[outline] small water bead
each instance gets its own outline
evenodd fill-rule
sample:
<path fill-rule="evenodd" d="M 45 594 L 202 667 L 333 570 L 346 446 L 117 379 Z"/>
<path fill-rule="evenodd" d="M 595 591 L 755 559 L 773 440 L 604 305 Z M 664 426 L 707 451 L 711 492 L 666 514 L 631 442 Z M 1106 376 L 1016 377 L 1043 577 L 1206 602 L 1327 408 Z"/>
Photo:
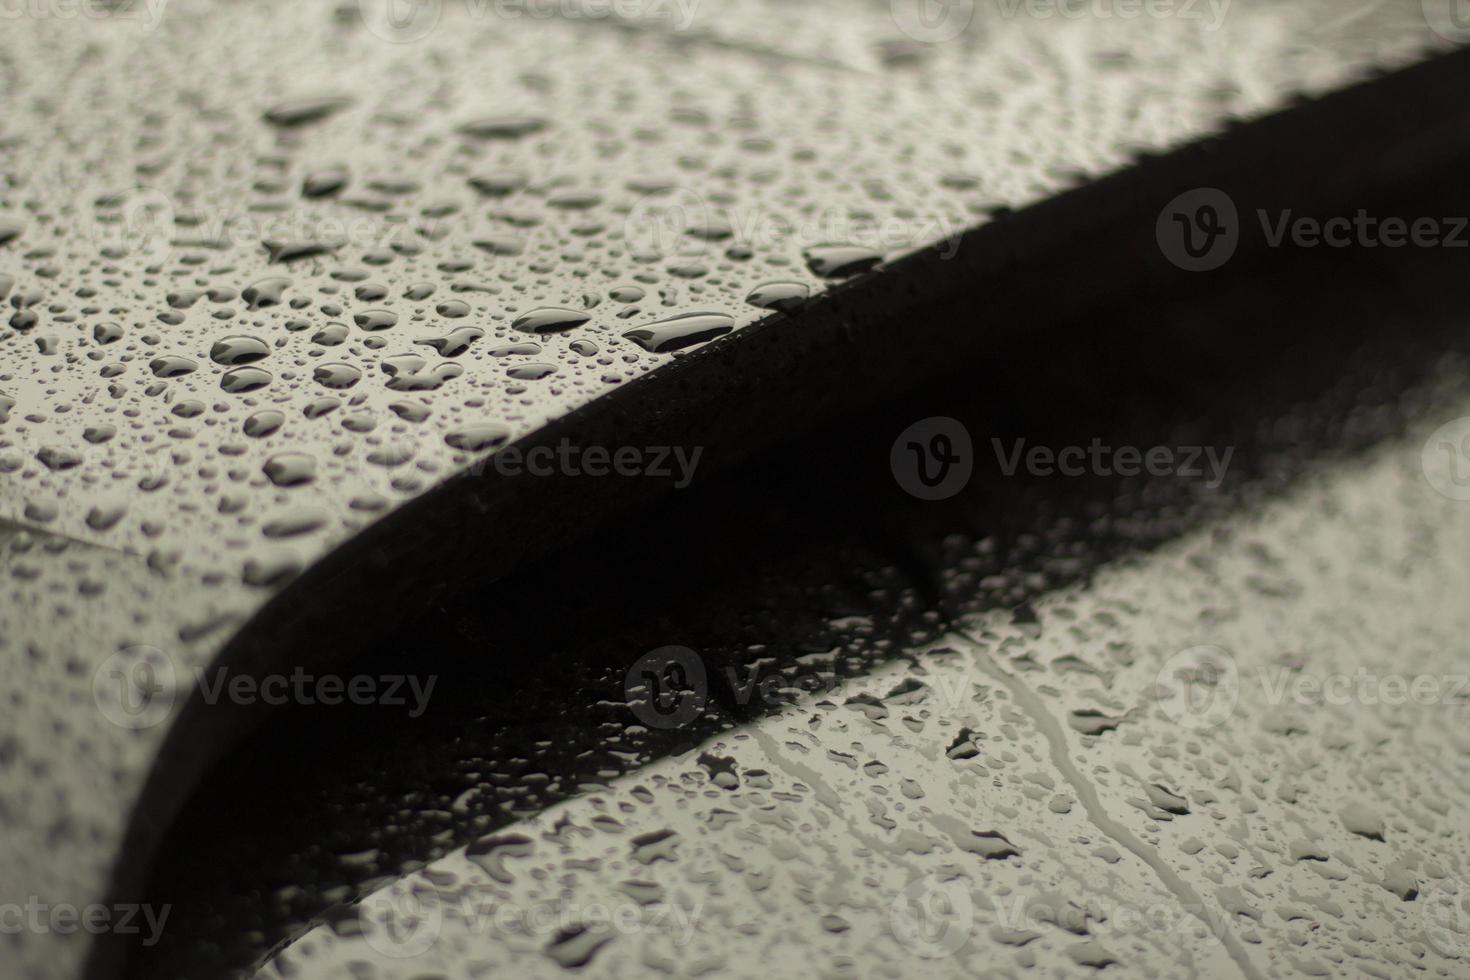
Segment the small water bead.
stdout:
<path fill-rule="evenodd" d="M 192 373 L 197 370 L 198 364 L 191 359 L 176 355 L 166 355 L 152 360 L 149 365 L 150 369 L 155 376 L 167 379 L 177 378 Z"/>
<path fill-rule="evenodd" d="M 116 426 L 109 424 L 100 424 L 86 427 L 83 432 L 83 440 L 93 444 L 100 444 L 108 442 L 115 437 L 117 431 Z"/>
<path fill-rule="evenodd" d="M 398 315 L 388 310 L 377 309 L 355 314 L 354 321 L 357 327 L 365 331 L 374 332 L 389 329 L 396 325 L 398 321 Z"/>
<path fill-rule="evenodd" d="M 255 366 L 245 366 L 228 370 L 221 378 L 220 386 L 223 390 L 232 394 L 242 394 L 254 391 L 269 385 L 272 380 L 272 375 L 263 369 Z"/>
<path fill-rule="evenodd" d="M 436 307 L 438 314 L 447 318 L 461 318 L 468 315 L 471 311 L 469 304 L 461 300 L 454 299 L 443 302 Z"/>
<path fill-rule="evenodd" d="M 496 358 L 516 355 L 529 356 L 541 353 L 542 349 L 541 345 L 531 342 L 524 342 L 508 345 L 503 345 L 489 350 L 489 355 Z"/>
<path fill-rule="evenodd" d="M 244 421 L 243 430 L 246 436 L 257 438 L 262 438 L 270 435 L 279 430 L 284 423 L 286 418 L 282 412 L 275 410 L 262 410 L 251 415 Z"/>
<path fill-rule="evenodd" d="M 332 95 L 297 99 L 279 103 L 263 112 L 264 120 L 280 128 L 293 128 L 325 119 L 352 104 L 352 99 L 345 96 Z"/>
<path fill-rule="evenodd" d="M 645 290 L 637 286 L 622 286 L 611 289 L 608 296 L 616 302 L 627 303 L 635 303 L 645 298 L 646 294 Z"/>
<path fill-rule="evenodd" d="M 373 431 L 377 425 L 377 418 L 369 412 L 359 412 L 344 416 L 342 420 L 342 426 L 344 430 L 361 434 Z"/>
<path fill-rule="evenodd" d="M 272 277 L 260 280 L 245 288 L 241 295 L 250 310 L 265 309 L 279 304 L 282 300 L 285 291 L 291 284 L 291 279 L 284 277 Z"/>
<path fill-rule="evenodd" d="M 349 329 L 344 323 L 334 322 L 326 325 L 317 331 L 311 338 L 312 343 L 322 346 L 337 346 L 345 342 L 349 335 Z"/>
<path fill-rule="evenodd" d="M 397 391 L 435 391 L 446 382 L 462 374 L 464 370 L 458 363 L 442 363 L 428 369 L 426 359 L 418 355 L 404 354 L 386 358 L 381 363 L 382 369 L 391 376 L 387 388 Z"/>
<path fill-rule="evenodd" d="M 268 256 L 267 261 L 274 263 L 287 263 L 301 259 L 314 257 L 334 252 L 342 247 L 343 241 L 332 239 L 271 239 L 262 241 L 261 245 L 267 250 Z"/>
<path fill-rule="evenodd" d="M 122 339 L 124 332 L 121 326 L 114 322 L 105 322 L 94 325 L 92 334 L 95 342 L 101 345 L 106 345 L 114 343 Z"/>
<path fill-rule="evenodd" d="M 815 246 L 804 251 L 804 257 L 808 267 L 813 274 L 826 278 L 847 278 L 869 270 L 882 262 L 883 254 L 861 246 L 835 244 Z"/>
<path fill-rule="evenodd" d="M 315 419 L 325 416 L 340 407 L 340 399 L 324 397 L 311 401 L 303 410 L 304 416 L 309 419 Z"/>
<path fill-rule="evenodd" d="M 731 331 L 734 326 L 733 318 L 725 314 L 709 312 L 694 312 L 659 321 L 624 333 L 623 337 L 633 341 L 650 352 L 659 353 L 683 349 L 718 337 Z"/>
<path fill-rule="evenodd" d="M 792 281 L 773 281 L 761 285 L 752 290 L 746 299 L 747 303 L 758 308 L 790 313 L 800 308 L 808 302 L 810 295 L 810 287 L 803 283 Z"/>
<path fill-rule="evenodd" d="M 574 352 L 582 356 L 594 356 L 599 352 L 599 348 L 597 344 L 589 340 L 580 339 L 572 342 L 568 347 Z"/>
<path fill-rule="evenodd" d="M 0 218 L 0 246 L 6 245 L 19 237 L 24 229 L 24 225 L 16 219 Z"/>
<path fill-rule="evenodd" d="M 399 418 L 412 423 L 420 423 L 430 418 L 431 410 L 426 406 L 409 402 L 396 402 L 389 405 L 389 409 L 395 413 Z"/>
<path fill-rule="evenodd" d="M 507 237 L 494 237 L 474 240 L 473 244 L 478 248 L 492 255 L 509 257 L 518 256 L 524 251 L 524 244 L 520 240 Z"/>
<path fill-rule="evenodd" d="M 71 469 L 80 465 L 83 461 L 81 455 L 72 450 L 61 447 L 44 447 L 35 454 L 35 458 L 39 461 L 50 471 L 59 472 Z"/>
<path fill-rule="evenodd" d="M 524 187 L 527 182 L 527 178 L 524 174 L 517 172 L 505 172 L 507 173 L 481 175 L 470 178 L 468 182 L 472 188 L 482 195 L 494 198 L 504 197 Z"/>
<path fill-rule="evenodd" d="M 529 363 L 510 368 L 507 372 L 509 377 L 516 380 L 529 381 L 539 380 L 556 373 L 556 365 L 541 363 Z"/>
<path fill-rule="evenodd" d="M 330 363 L 316 366 L 313 371 L 314 380 L 321 385 L 330 389 L 339 390 L 350 388 L 357 384 L 362 375 L 360 369 L 344 363 Z"/>
<path fill-rule="evenodd" d="M 483 117 L 463 124 L 456 129 L 460 134 L 482 140 L 508 140 L 519 139 L 540 131 L 548 126 L 546 120 L 534 116 L 515 114 L 507 114 Z"/>
<path fill-rule="evenodd" d="M 583 325 L 589 322 L 591 317 L 588 313 L 562 308 L 544 307 L 529 311 L 517 317 L 512 323 L 512 329 L 539 334 L 547 334 L 563 332 Z"/>
<path fill-rule="evenodd" d="M 195 400 L 186 400 L 176 403 L 171 410 L 171 414 L 180 418 L 194 418 L 200 416 L 206 411 L 206 407 L 202 402 Z"/>
<path fill-rule="evenodd" d="M 273 539 L 289 538 L 307 534 L 324 526 L 328 520 L 321 512 L 308 510 L 279 515 L 263 524 L 261 529 L 264 536 Z"/>
<path fill-rule="evenodd" d="M 484 331 L 476 327 L 460 327 L 443 337 L 418 340 L 416 344 L 432 347 L 443 356 L 451 358 L 459 356 L 469 349 L 473 342 L 484 336 Z"/>
<path fill-rule="evenodd" d="M 510 438 L 510 429 L 506 426 L 494 423 L 483 423 L 457 428 L 446 435 L 445 441 L 450 447 L 467 452 L 477 452 L 496 447 Z"/>
<path fill-rule="evenodd" d="M 266 342 L 254 337 L 241 335 L 222 338 L 211 347 L 210 356 L 214 362 L 228 367 L 247 364 L 263 359 L 269 355 L 270 349 Z"/>
<path fill-rule="evenodd" d="M 315 479 L 317 463 L 313 457 L 305 453 L 291 452 L 276 455 L 267 460 L 262 469 L 264 473 L 273 485 L 283 488 L 295 487 L 310 483 Z"/>
<path fill-rule="evenodd" d="M 92 530 L 100 532 L 110 530 L 126 515 L 126 506 L 121 504 L 96 505 L 90 509 L 85 517 L 85 524 Z"/>
<path fill-rule="evenodd" d="M 303 181 L 302 192 L 303 196 L 309 198 L 319 198 L 335 195 L 346 187 L 351 177 L 346 167 L 333 167 L 308 174 Z"/>
<path fill-rule="evenodd" d="M 293 559 L 284 556 L 270 560 L 252 559 L 246 562 L 242 574 L 242 581 L 247 585 L 263 588 L 278 588 L 300 573 L 300 564 Z"/>

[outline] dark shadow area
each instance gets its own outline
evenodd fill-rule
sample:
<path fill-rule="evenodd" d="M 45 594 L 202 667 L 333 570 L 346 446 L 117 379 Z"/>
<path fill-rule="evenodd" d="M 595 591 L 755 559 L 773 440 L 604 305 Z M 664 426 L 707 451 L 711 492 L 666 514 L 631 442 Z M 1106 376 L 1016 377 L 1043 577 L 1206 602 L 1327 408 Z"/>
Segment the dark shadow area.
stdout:
<path fill-rule="evenodd" d="M 953 376 L 662 500 L 566 552 L 490 587 L 467 585 L 353 662 L 344 674 L 436 677 L 428 710 L 414 719 L 406 706 L 292 708 L 281 713 L 217 767 L 176 822 L 150 884 L 146 901 L 174 906 L 162 943 L 134 951 L 130 977 L 204 980 L 244 969 L 315 922 L 351 920 L 350 904 L 371 888 L 527 815 L 697 744 L 770 706 L 749 694 L 763 676 L 780 675 L 788 696 L 914 653 L 959 613 L 1001 607 L 1025 616 L 1027 603 L 1051 589 L 1085 582 L 1099 567 L 1259 506 L 1318 466 L 1351 465 L 1355 455 L 1401 436 L 1413 422 L 1456 407 L 1470 345 L 1462 282 L 1469 250 L 1287 248 L 1247 258 L 1199 279 L 1199 292 L 1159 299 L 1143 294 L 1064 323 L 1031 324 L 981 360 L 955 364 Z M 1206 447 L 1234 451 L 1219 487 L 1202 476 L 1005 476 L 993 440 L 1009 453 L 1018 437 L 1041 446 Z M 890 450 L 900 431 L 931 415 L 960 419 L 974 440 L 974 477 L 960 496 L 930 504 L 904 493 L 890 468 Z M 696 650 L 709 670 L 709 704 L 695 722 L 668 730 L 641 725 L 628 704 L 628 669 L 648 652 L 671 644 Z M 1379 215 L 1436 216 L 1470 212 L 1470 197 L 1452 184 L 1428 183 L 1410 193 L 1362 205 Z"/>

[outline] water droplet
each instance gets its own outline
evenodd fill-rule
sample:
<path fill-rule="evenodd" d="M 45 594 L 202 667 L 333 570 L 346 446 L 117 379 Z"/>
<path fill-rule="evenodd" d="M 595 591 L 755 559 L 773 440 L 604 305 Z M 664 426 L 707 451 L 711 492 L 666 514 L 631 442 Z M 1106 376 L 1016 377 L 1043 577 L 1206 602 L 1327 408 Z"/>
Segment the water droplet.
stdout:
<path fill-rule="evenodd" d="M 279 430 L 285 421 L 285 416 L 282 412 L 275 410 L 264 410 L 253 414 L 246 419 L 243 428 L 244 433 L 248 436 L 258 438 L 266 437 Z"/>
<path fill-rule="evenodd" d="M 154 375 L 163 378 L 176 378 L 192 373 L 197 370 L 197 363 L 190 359 L 175 355 L 167 355 L 153 359 L 148 366 Z"/>
<path fill-rule="evenodd" d="M 352 100 L 344 96 L 322 96 L 290 100 L 278 104 L 263 112 L 263 118 L 268 122 L 281 128 L 290 128 L 325 119 L 351 104 Z"/>
<path fill-rule="evenodd" d="M 845 245 L 819 245 L 805 250 L 804 257 L 810 270 L 816 275 L 826 278 L 845 278 L 867 271 L 882 262 L 882 254 L 861 246 Z"/>
<path fill-rule="evenodd" d="M 562 332 L 584 325 L 592 318 L 585 312 L 561 308 L 545 307 L 529 311 L 517 317 L 512 323 L 513 329 L 539 334 L 546 334 Z"/>
<path fill-rule="evenodd" d="M 243 335 L 226 337 L 216 342 L 211 348 L 210 356 L 213 361 L 224 366 L 234 366 L 252 363 L 268 356 L 270 352 L 269 345 L 257 338 Z"/>
<path fill-rule="evenodd" d="M 760 285 L 750 292 L 746 299 L 747 303 L 758 308 L 786 312 L 791 312 L 804 306 L 810 297 L 810 287 L 803 283 L 791 281 L 775 281 Z"/>
<path fill-rule="evenodd" d="M 699 312 L 685 314 L 657 322 L 627 332 L 622 335 L 650 352 L 659 353 L 686 348 L 715 338 L 731 331 L 734 325 L 733 317 L 720 313 Z"/>
<path fill-rule="evenodd" d="M 476 452 L 495 447 L 506 441 L 510 435 L 510 430 L 505 426 L 493 423 L 483 423 L 459 428 L 449 433 L 445 438 L 445 442 L 453 448 L 468 452 Z"/>
<path fill-rule="evenodd" d="M 272 377 L 270 373 L 261 368 L 253 366 L 244 366 L 227 371 L 221 378 L 221 388 L 225 391 L 232 394 L 242 394 L 257 390 L 266 386 L 271 383 Z"/>
<path fill-rule="evenodd" d="M 294 452 L 279 454 L 268 459 L 263 467 L 263 472 L 273 485 L 284 488 L 298 486 L 312 482 L 316 472 L 316 460 L 311 456 L 304 453 Z"/>
<path fill-rule="evenodd" d="M 361 377 L 361 370 L 345 363 L 330 363 L 316 366 L 313 371 L 314 380 L 321 385 L 330 389 L 338 390 L 350 388 L 357 384 Z"/>
<path fill-rule="evenodd" d="M 518 139 L 544 129 L 548 123 L 543 119 L 527 115 L 509 114 L 505 115 L 488 116 L 462 124 L 457 131 L 464 135 L 483 140 Z"/>

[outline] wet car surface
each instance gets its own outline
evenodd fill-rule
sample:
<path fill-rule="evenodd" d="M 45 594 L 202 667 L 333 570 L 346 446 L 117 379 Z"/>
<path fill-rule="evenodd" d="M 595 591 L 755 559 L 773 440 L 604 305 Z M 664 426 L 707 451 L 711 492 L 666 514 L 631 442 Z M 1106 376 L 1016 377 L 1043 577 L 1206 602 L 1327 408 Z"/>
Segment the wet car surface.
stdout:
<path fill-rule="evenodd" d="M 986 323 L 972 288 L 951 329 L 996 334 L 989 356 L 908 400 L 882 401 L 933 375 L 934 351 L 895 364 L 884 384 L 825 402 L 845 334 L 943 338 L 946 323 L 888 300 L 867 322 L 836 312 L 865 286 L 923 294 L 933 262 L 967 254 L 961 233 L 1267 111 L 1425 59 L 1446 46 L 1418 4 L 1381 4 L 1347 18 L 1324 4 L 1242 4 L 1221 24 L 1105 22 L 973 21 L 952 38 L 924 37 L 890 5 L 730 6 L 690 22 L 479 17 L 447 7 L 433 23 L 376 21 L 366 8 L 223 4 L 92 21 L 25 20 L 5 55 L 17 119 L 5 123 L 3 447 L 8 594 L 0 649 L 12 676 L 0 775 L 6 890 L 52 903 L 136 900 L 173 911 L 141 951 L 54 929 L 5 936 L 19 976 L 140 975 L 426 976 L 575 971 L 707 973 L 759 947 L 784 971 L 1015 970 L 1174 973 L 1456 975 L 1465 773 L 1454 685 L 1464 583 L 1453 453 L 1461 398 L 1450 272 L 1441 256 L 1244 257 L 1214 284 L 1128 297 L 1014 333 Z M 332 668 L 393 687 L 371 711 L 241 719 L 189 680 L 209 665 L 244 675 Z M 532 447 L 560 424 L 664 461 L 621 497 L 500 470 L 505 448 Z M 1175 451 L 1162 475 L 1075 480 L 1003 470 L 1019 439 L 1054 448 L 1104 443 Z M 924 507 L 928 473 L 900 474 L 963 430 L 976 468 L 962 493 Z M 824 356 L 806 399 L 761 388 L 760 359 L 796 376 Z M 1430 681 L 1405 702 L 1366 704 L 1362 676 Z M 721 399 L 758 432 L 720 457 Z M 1441 177 L 1434 193 L 1380 198 L 1415 215 L 1450 198 Z M 687 492 L 705 448 L 726 474 Z M 737 462 L 826 422 L 821 438 Z M 211 763 L 213 773 L 172 828 L 172 815 Z M 795 412 L 767 430 L 761 400 Z"/>

